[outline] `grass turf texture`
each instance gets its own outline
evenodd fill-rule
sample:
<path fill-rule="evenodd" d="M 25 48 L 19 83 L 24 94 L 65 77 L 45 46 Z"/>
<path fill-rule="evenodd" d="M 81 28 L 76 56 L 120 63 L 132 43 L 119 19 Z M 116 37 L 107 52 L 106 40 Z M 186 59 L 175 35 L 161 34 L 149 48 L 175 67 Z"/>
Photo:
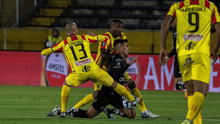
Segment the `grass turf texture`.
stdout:
<path fill-rule="evenodd" d="M 46 117 L 47 113 L 56 105 L 60 103 L 60 92 L 61 88 L 57 87 L 42 87 L 20 86 L 4 86 L 0 85 L 0 124 L 72 124 L 111 124 L 113 123 L 120 124 L 179 124 L 183 120 L 186 113 L 186 101 L 183 92 L 152 91 L 142 91 L 143 96 L 146 104 L 151 111 L 161 115 L 161 117 L 156 119 L 150 119 L 142 120 L 140 116 L 140 111 L 136 108 L 137 117 L 134 119 L 121 118 L 121 117 L 115 115 L 116 119 L 114 120 L 108 120 L 104 114 L 102 113 L 93 119 L 70 118 L 66 118 L 54 117 L 50 118 Z M 203 113 L 203 124 L 220 124 L 220 105 L 219 94 L 215 93 L 209 93 L 204 106 Z M 93 91 L 91 88 L 72 88 L 71 93 L 68 104 L 68 108 L 69 107 L 78 100 L 87 94 Z M 82 108 L 85 109 L 90 106 L 86 106 Z"/>

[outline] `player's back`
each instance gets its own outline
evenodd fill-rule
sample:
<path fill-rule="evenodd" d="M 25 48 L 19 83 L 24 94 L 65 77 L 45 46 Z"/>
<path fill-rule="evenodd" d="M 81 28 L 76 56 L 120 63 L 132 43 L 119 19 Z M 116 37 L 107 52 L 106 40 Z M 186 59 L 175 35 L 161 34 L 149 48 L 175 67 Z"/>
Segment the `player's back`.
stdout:
<path fill-rule="evenodd" d="M 65 53 L 67 60 L 71 67 L 74 72 L 80 73 L 87 72 L 91 70 L 95 70 L 98 66 L 95 63 L 91 54 L 90 48 L 90 44 L 89 41 L 87 41 L 84 35 L 72 35 L 74 36 L 67 37 L 66 40 L 67 43 L 64 48 L 63 51 Z"/>
<path fill-rule="evenodd" d="M 184 55 L 196 53 L 201 53 L 209 55 L 210 51 L 210 45 L 209 47 L 210 42 L 211 26 L 212 22 L 215 21 L 216 16 L 214 11 L 216 10 L 216 6 L 212 3 L 207 0 L 184 0 L 184 1 L 174 4 L 171 8 L 169 12 L 173 11 L 176 11 L 172 14 L 175 14 L 177 21 L 177 42 L 176 46 L 177 50 L 179 56 Z"/>

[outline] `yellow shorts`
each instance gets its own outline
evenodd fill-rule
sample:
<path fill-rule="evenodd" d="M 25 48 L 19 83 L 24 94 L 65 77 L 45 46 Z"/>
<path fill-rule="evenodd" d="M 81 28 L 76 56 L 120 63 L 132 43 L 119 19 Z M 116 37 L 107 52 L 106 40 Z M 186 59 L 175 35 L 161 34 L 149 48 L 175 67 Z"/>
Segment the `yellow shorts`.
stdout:
<path fill-rule="evenodd" d="M 101 90 L 102 86 L 102 84 L 100 84 L 94 83 L 93 86 L 93 90 L 96 91 Z M 105 66 L 101 66 L 103 67 L 99 67 L 107 73 L 106 70 L 107 72 L 107 67 Z"/>
<path fill-rule="evenodd" d="M 211 66 L 210 57 L 208 55 L 204 54 L 189 54 L 191 55 L 178 56 L 179 63 L 181 72 L 182 73 L 183 81 L 184 82 L 191 80 L 196 80 L 201 81 L 205 83 L 209 83 L 210 81 L 210 75 L 211 69 L 210 71 Z"/>
<path fill-rule="evenodd" d="M 104 85 L 110 87 L 108 86 L 112 86 L 114 80 L 113 79 L 108 73 L 103 70 L 99 68 L 98 68 L 94 70 L 93 70 L 83 73 L 74 73 L 74 72 L 69 74 L 66 79 L 66 84 L 68 84 L 68 85 L 77 87 L 78 86 L 85 82 L 90 80 L 94 82 L 95 84 L 100 85 Z"/>

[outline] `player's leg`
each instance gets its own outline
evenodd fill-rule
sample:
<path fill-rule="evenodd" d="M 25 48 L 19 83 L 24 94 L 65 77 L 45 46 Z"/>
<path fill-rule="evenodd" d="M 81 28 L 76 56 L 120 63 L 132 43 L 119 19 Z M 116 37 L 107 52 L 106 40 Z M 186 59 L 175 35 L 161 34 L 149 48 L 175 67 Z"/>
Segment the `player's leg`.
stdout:
<path fill-rule="evenodd" d="M 202 124 L 202 118 L 201 111 L 195 118 L 193 121 L 193 124 Z"/>
<path fill-rule="evenodd" d="M 70 73 L 66 79 L 66 81 L 64 85 L 62 86 L 61 95 L 61 112 L 60 116 L 63 117 L 65 116 L 66 112 L 66 107 L 68 100 L 70 92 L 70 90 L 71 86 L 75 86 L 75 87 L 80 85 L 82 82 L 78 80 L 79 76 L 78 75 L 74 73 Z M 82 80 L 83 78 L 85 77 L 81 75 Z"/>
<path fill-rule="evenodd" d="M 129 88 L 133 95 L 139 98 L 140 100 L 138 103 L 138 108 L 139 108 L 141 112 L 143 112 L 147 111 L 147 108 L 145 104 L 141 93 L 137 87 L 136 86 L 135 82 L 133 80 L 129 79 L 127 82 L 127 84 Z"/>
<path fill-rule="evenodd" d="M 208 86 L 209 88 L 208 84 L 200 81 L 190 81 L 186 84 L 187 88 L 187 91 L 189 95 L 188 98 L 188 111 L 186 117 L 187 120 L 189 120 L 193 121 L 198 115 L 201 111 L 201 109 L 203 105 L 205 98 L 206 95 L 208 91 Z"/>
<path fill-rule="evenodd" d="M 135 82 L 134 81 L 130 79 L 130 80 L 127 81 L 127 84 L 129 88 L 133 94 L 134 95 L 140 99 L 138 103 L 138 108 L 140 109 L 141 113 L 141 115 L 142 119 L 147 118 L 156 118 L 160 116 L 156 114 L 155 114 L 148 110 L 144 102 L 142 95 L 140 91 L 136 86 Z"/>
<path fill-rule="evenodd" d="M 123 104 L 123 100 L 121 96 L 119 94 L 115 93 L 111 96 L 111 99 L 110 104 L 116 108 L 111 109 L 113 110 L 111 111 L 114 112 L 114 113 L 119 115 L 123 117 L 134 118 L 136 117 L 136 113 L 135 112 L 133 106 L 126 106 L 129 108 L 125 108 Z"/>
<path fill-rule="evenodd" d="M 100 84 L 104 85 L 108 87 L 112 87 L 117 93 L 124 96 L 131 102 L 135 101 L 135 99 L 127 89 L 122 85 L 114 81 L 113 79 L 108 73 L 101 69 L 97 70 L 93 77 L 93 79 L 95 79 L 94 81 L 98 84 Z M 95 78 L 96 76 L 96 79 Z"/>
<path fill-rule="evenodd" d="M 188 111 L 186 117 L 186 121 L 185 119 L 183 123 L 180 124 L 186 124 L 192 122 L 197 116 L 201 111 L 201 109 L 205 100 L 205 97 L 207 94 L 209 86 L 210 74 L 210 59 L 208 55 L 200 54 L 196 54 L 192 55 L 188 55 L 187 57 L 183 59 L 185 64 L 184 66 L 180 67 L 183 77 L 184 82 L 186 82 L 186 87 L 188 95 Z M 186 67 L 184 71 L 183 67 Z"/>
<path fill-rule="evenodd" d="M 129 73 L 125 72 L 125 79 L 128 83 L 128 86 L 132 93 L 134 95 L 140 99 L 140 101 L 138 103 L 138 108 L 139 108 L 141 112 L 143 112 L 147 111 L 147 108 L 145 104 L 141 93 L 138 88 L 137 88 L 135 83 L 128 74 Z"/>
<path fill-rule="evenodd" d="M 63 116 L 61 117 L 65 116 L 67 102 L 69 97 L 70 91 L 70 86 L 68 84 L 64 84 L 62 87 L 61 94 L 61 112 L 60 116 Z"/>
<path fill-rule="evenodd" d="M 88 94 L 74 105 L 73 107 L 74 109 L 78 109 L 81 108 L 81 107 L 86 105 L 95 100 L 100 89 L 101 89 L 102 85 L 98 85 L 94 83 L 94 89 L 93 93 Z"/>

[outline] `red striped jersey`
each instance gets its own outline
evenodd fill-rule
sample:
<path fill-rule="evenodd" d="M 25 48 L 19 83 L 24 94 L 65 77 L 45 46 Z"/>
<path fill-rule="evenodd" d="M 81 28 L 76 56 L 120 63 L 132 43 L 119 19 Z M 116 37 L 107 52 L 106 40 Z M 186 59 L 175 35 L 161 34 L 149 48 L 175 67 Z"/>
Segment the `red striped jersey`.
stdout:
<path fill-rule="evenodd" d="M 90 46 L 91 43 L 99 42 L 100 41 L 104 41 L 108 40 L 108 38 L 102 35 L 93 36 L 89 35 L 73 35 L 66 38 L 66 39 L 58 43 L 52 47 L 52 49 L 55 53 L 55 51 L 60 51 L 64 52 L 66 59 L 69 64 L 71 68 L 72 72 L 82 73 L 84 72 L 88 72 L 85 70 L 94 70 L 98 67 L 93 58 L 91 55 Z"/>
<path fill-rule="evenodd" d="M 207 1 L 209 0 L 185 0 L 178 3 L 173 4 L 170 9 L 167 15 L 176 18 L 177 22 L 177 37 L 176 46 L 177 52 L 179 56 L 196 53 L 201 53 L 209 55 L 210 53 L 210 43 L 211 25 L 220 22 L 220 18 L 219 13 L 217 8 L 214 3 Z"/>
<path fill-rule="evenodd" d="M 124 40 L 127 39 L 127 38 L 124 32 L 121 33 L 121 36 L 119 36 L 115 38 L 114 38 L 110 32 L 107 32 L 102 35 L 105 36 L 109 38 L 109 40 L 106 39 L 101 42 L 99 42 L 97 54 L 95 61 L 98 65 L 102 65 L 101 64 L 103 60 L 103 58 L 101 56 L 101 51 L 102 49 L 107 50 L 109 54 L 112 54 L 114 46 L 114 41 L 120 39 Z"/>

